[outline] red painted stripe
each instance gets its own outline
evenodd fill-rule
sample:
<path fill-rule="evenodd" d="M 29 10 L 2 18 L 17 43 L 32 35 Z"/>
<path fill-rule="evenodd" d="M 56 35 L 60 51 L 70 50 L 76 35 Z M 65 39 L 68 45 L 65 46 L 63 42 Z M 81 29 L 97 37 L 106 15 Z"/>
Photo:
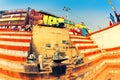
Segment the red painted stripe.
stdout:
<path fill-rule="evenodd" d="M 83 55 L 86 57 L 91 56 L 97 54 L 101 52 L 101 50 L 94 50 L 96 51 L 87 52 Z"/>
<path fill-rule="evenodd" d="M 4 35 L 11 36 L 32 36 L 32 34 L 28 33 L 30 34 L 22 34 L 18 33 L 18 34 L 13 33 L 9 33 L 5 32 L 7 33 L 0 33 L 0 35 Z"/>
<path fill-rule="evenodd" d="M 89 43 L 92 44 L 95 42 L 93 41 L 72 41 L 72 43 L 77 44 L 77 43 L 80 44 L 82 43 L 87 44 Z"/>
<path fill-rule="evenodd" d="M 0 32 L 0 37 L 1 35 L 8 36 L 33 36 L 30 34 L 14 34 L 16 33 L 10 34 L 11 33 L 5 34 L 3 33 L 2 35 Z"/>
<path fill-rule="evenodd" d="M 9 43 L 8 45 L 4 45 L 0 44 L 0 48 L 11 50 L 15 50 L 24 51 L 28 51 L 29 49 L 29 47 L 21 46 L 23 45 L 19 46 L 9 46 Z"/>
<path fill-rule="evenodd" d="M 0 41 L 6 41 L 19 42 L 31 42 L 31 40 L 29 39 L 18 39 L 6 38 L 0 38 Z"/>
<path fill-rule="evenodd" d="M 98 48 L 98 46 L 96 45 L 92 46 L 80 46 L 79 45 L 78 50 L 89 49 L 94 48 Z"/>
<path fill-rule="evenodd" d="M 24 57 L 12 56 L 8 55 L 0 54 L 0 58 L 3 59 L 9 60 L 17 62 L 26 62 L 26 57 Z"/>

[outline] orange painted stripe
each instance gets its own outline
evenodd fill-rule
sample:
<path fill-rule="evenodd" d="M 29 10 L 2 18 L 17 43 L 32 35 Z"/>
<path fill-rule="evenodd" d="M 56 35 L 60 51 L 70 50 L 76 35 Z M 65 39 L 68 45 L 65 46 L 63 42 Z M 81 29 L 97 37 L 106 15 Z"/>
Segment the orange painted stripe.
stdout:
<path fill-rule="evenodd" d="M 90 43 L 91 44 L 95 42 L 93 41 L 72 41 L 72 43 L 77 44 L 78 43 L 82 43 L 86 44 Z"/>
<path fill-rule="evenodd" d="M 11 77 L 23 79 L 27 80 L 29 80 L 24 78 L 27 78 L 29 77 L 30 79 L 30 75 L 26 74 L 18 73 L 20 72 L 15 72 L 7 70 L 0 68 L 0 73 L 1 73 L 5 75 L 7 75 Z M 80 70 L 85 69 L 86 69 L 90 67 L 88 64 L 89 63 L 85 64 L 79 67 L 82 69 Z M 94 61 L 91 62 L 94 62 L 90 64 L 93 64 L 90 66 L 92 66 L 102 60 L 104 58 L 100 58 Z M 116 67 L 120 68 L 120 65 L 116 64 L 117 65 L 111 65 L 111 63 L 109 67 L 115 68 Z M 100 73 L 106 69 L 106 66 L 105 69 L 102 70 L 99 74 L 95 75 L 94 79 L 95 78 L 96 79 L 100 74 Z M 38 78 L 37 74 L 36 73 L 33 77 L 32 75 L 32 78 Z M 119 55 L 119 57 L 120 57 L 120 56 Z M 105 65 L 106 65 L 106 64 L 105 63 Z"/>
<path fill-rule="evenodd" d="M 84 64 L 80 65 L 82 66 L 77 67 L 77 70 L 80 70 L 78 71 L 83 70 L 84 71 L 90 67 L 93 66 L 101 61 L 102 61 L 103 58 L 98 58 L 94 61 L 92 61 L 88 63 Z"/>
<path fill-rule="evenodd" d="M 96 80 L 96 78 L 100 76 L 102 73 L 104 71 L 109 68 L 113 68 L 111 69 L 116 68 L 120 68 L 120 65 L 118 64 L 113 64 L 115 65 L 109 64 L 105 64 L 106 66 L 102 71 L 97 74 L 94 78 Z"/>
<path fill-rule="evenodd" d="M 104 49 L 106 51 L 113 51 L 120 50 L 120 46 L 117 47 Z"/>
<path fill-rule="evenodd" d="M 6 38 L 0 38 L 0 41 L 6 41 L 19 42 L 31 42 L 31 40 L 29 39 L 18 39 Z"/>
<path fill-rule="evenodd" d="M 102 73 L 104 71 L 109 67 L 105 66 L 104 69 L 99 72 L 99 73 L 94 76 L 94 79 L 96 80 Z"/>
<path fill-rule="evenodd" d="M 91 40 L 90 37 L 80 37 L 70 36 L 70 38 L 79 39 L 90 40 Z"/>
<path fill-rule="evenodd" d="M 101 52 L 101 50 L 94 50 L 96 51 L 87 52 L 83 55 L 86 57 L 91 56 L 97 54 Z"/>
<path fill-rule="evenodd" d="M 108 64 L 106 65 L 110 68 L 120 68 L 120 64 Z"/>
<path fill-rule="evenodd" d="M 23 45 L 19 46 L 9 46 L 9 44 L 7 45 L 1 45 L 0 43 L 0 48 L 11 50 L 15 50 L 24 51 L 28 51 L 29 49 L 29 47 L 21 46 Z"/>
<path fill-rule="evenodd" d="M 79 70 L 83 70 L 84 68 L 84 71 L 88 68 L 91 66 L 92 66 L 98 63 L 103 60 L 104 62 L 105 58 L 101 57 L 99 58 L 98 58 L 95 60 L 89 63 L 85 64 L 81 66 L 78 67 L 80 67 Z M 102 65 L 106 67 L 101 71 L 99 72 L 101 73 L 96 74 L 94 77 L 95 80 L 104 70 L 108 68 L 107 64 Z M 116 64 L 115 65 L 109 64 L 110 66 L 108 67 L 116 68 L 120 68 L 120 65 Z M 117 56 L 117 55 L 116 54 L 116 56 Z M 120 59 L 120 56 L 119 57 Z M 90 63 L 90 66 L 89 65 Z M 83 72 L 83 74 L 84 74 L 84 73 Z"/>
<path fill-rule="evenodd" d="M 109 55 L 107 56 L 103 56 L 103 58 L 108 59 L 115 59 L 120 58 L 120 55 Z"/>
<path fill-rule="evenodd" d="M 93 66 L 94 65 L 98 63 L 103 60 L 103 57 L 100 57 L 96 59 L 97 60 L 92 61 Z"/>
<path fill-rule="evenodd" d="M 78 50 L 89 49 L 94 48 L 98 48 L 98 46 L 96 45 L 92 46 L 80 46 L 79 45 Z"/>
<path fill-rule="evenodd" d="M 0 68 L 0 74 L 7 75 L 8 76 L 10 80 L 13 80 L 10 78 L 17 78 L 15 80 L 19 79 L 18 80 L 20 79 L 23 80 L 39 80 L 37 79 L 41 80 L 41 76 L 40 78 L 41 75 L 37 74 L 28 74 L 17 72 L 12 71 L 8 70 L 7 70 Z"/>
<path fill-rule="evenodd" d="M 0 73 L 14 78 L 21 78 L 22 80 L 22 77 L 25 77 L 18 72 L 15 72 L 7 70 L 0 68 Z"/>
<path fill-rule="evenodd" d="M 113 25 L 99 30 L 90 34 L 89 35 L 89 36 L 95 34 L 109 29 L 113 27 L 115 27 L 120 24 L 120 22 L 119 22 L 115 24 L 113 24 Z"/>
<path fill-rule="evenodd" d="M 3 59 L 9 60 L 17 62 L 26 62 L 26 57 L 24 57 L 12 56 L 8 55 L 0 54 L 0 58 Z"/>

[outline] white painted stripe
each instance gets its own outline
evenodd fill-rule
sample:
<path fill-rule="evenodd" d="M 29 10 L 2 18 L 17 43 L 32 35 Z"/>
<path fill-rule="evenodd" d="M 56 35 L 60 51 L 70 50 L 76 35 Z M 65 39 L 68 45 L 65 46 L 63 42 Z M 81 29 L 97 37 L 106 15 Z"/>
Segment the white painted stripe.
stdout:
<path fill-rule="evenodd" d="M 96 51 L 101 49 L 98 48 L 94 48 L 90 49 L 80 50 L 81 53 L 86 53 Z"/>
<path fill-rule="evenodd" d="M 104 61 L 107 63 L 116 63 L 120 64 L 120 59 L 110 59 L 112 60 L 109 59 Z"/>
<path fill-rule="evenodd" d="M 24 65 L 20 63 L 11 62 L 6 60 L 0 59 L 0 67 L 3 66 L 7 67 L 18 70 L 20 69 L 21 71 L 21 69 L 24 70 Z"/>
<path fill-rule="evenodd" d="M 23 57 L 27 57 L 28 55 L 28 51 L 20 51 L 12 50 L 4 49 L 0 48 L 0 54 L 8 55 L 12 56 Z"/>
<path fill-rule="evenodd" d="M 6 32 L 0 31 L 0 34 L 4 34 L 2 33 L 7 34 L 32 34 L 29 32 Z"/>
<path fill-rule="evenodd" d="M 92 42 L 92 40 L 82 39 L 71 39 L 71 41 L 85 41 Z"/>
<path fill-rule="evenodd" d="M 84 44 L 86 43 L 82 43 L 78 44 L 75 44 L 76 47 L 83 46 L 96 46 L 96 44 L 92 44 L 88 43 Z"/>
<path fill-rule="evenodd" d="M 8 38 L 11 39 L 9 38 L 14 39 L 31 39 L 31 36 L 13 36 L 1 35 L 0 38 Z"/>
<path fill-rule="evenodd" d="M 91 60 L 96 59 L 102 56 L 102 54 L 97 54 L 95 55 L 89 56 L 88 59 Z"/>
<path fill-rule="evenodd" d="M 100 54 L 96 54 L 88 57 L 89 61 L 90 60 L 96 59 L 103 56 L 105 54 L 101 53 Z M 108 63 L 105 59 L 105 64 L 107 62 Z M 109 58 L 108 62 L 110 60 Z"/>
<path fill-rule="evenodd" d="M 120 75 L 120 70 L 111 70 L 108 72 L 113 74 L 116 73 L 118 74 L 119 73 Z"/>
<path fill-rule="evenodd" d="M 90 37 L 82 36 L 70 35 L 70 37 L 82 38 L 86 38 L 85 39 Z"/>
<path fill-rule="evenodd" d="M 30 45 L 30 43 L 28 42 L 17 42 L 5 41 L 0 41 L 0 45 L 4 45 L 17 46 L 22 46 L 29 47 Z"/>

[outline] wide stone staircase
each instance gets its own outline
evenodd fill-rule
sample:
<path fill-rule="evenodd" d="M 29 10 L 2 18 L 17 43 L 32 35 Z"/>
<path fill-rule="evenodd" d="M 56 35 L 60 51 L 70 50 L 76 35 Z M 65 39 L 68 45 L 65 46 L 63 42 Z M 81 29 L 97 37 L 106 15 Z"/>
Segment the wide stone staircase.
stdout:
<path fill-rule="evenodd" d="M 76 79 L 77 80 L 109 80 L 107 79 L 111 78 L 111 76 L 108 78 L 106 77 L 108 73 L 109 75 L 110 71 L 113 75 L 113 72 L 118 71 L 117 69 L 120 69 L 120 64 L 119 66 L 120 60 L 119 54 L 120 55 L 118 51 L 115 53 L 111 52 L 113 51 L 109 52 L 105 51 L 105 50 L 98 47 L 92 39 L 91 37 L 87 36 L 71 35 L 70 34 L 70 38 L 72 45 L 76 47 L 78 51 L 78 54 L 82 55 L 80 54 L 82 54 L 83 59 L 84 57 L 84 62 L 85 63 L 81 64 L 80 68 L 78 67 L 79 69 L 77 70 L 79 75 Z M 115 79 L 112 80 L 116 80 L 116 78 L 117 77 L 114 77 Z"/>
<path fill-rule="evenodd" d="M 85 62 L 87 60 L 91 60 L 95 59 L 101 55 L 101 49 L 97 46 L 99 45 L 96 45 L 92 39 L 90 37 L 86 36 L 72 35 L 69 36 L 72 44 L 73 45 L 77 48 L 78 52 L 78 54 L 82 55 L 85 59 Z"/>
<path fill-rule="evenodd" d="M 0 75 L 6 76 L 8 77 L 9 75 L 9 79 L 11 77 L 17 78 L 21 76 L 17 75 L 20 72 L 24 72 L 24 65 L 22 64 L 26 63 L 30 48 L 30 46 L 32 34 L 31 32 L 27 32 L 15 31 L 0 31 Z"/>

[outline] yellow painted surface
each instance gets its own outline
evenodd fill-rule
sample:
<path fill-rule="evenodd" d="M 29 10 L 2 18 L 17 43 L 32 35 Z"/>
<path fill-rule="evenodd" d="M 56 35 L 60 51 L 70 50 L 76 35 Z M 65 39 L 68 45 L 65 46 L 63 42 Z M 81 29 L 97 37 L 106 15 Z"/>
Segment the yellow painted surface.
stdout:
<path fill-rule="evenodd" d="M 59 22 L 57 20 L 58 18 L 53 17 L 53 24 L 57 24 Z"/>
<path fill-rule="evenodd" d="M 49 16 L 48 20 L 48 24 L 51 25 L 53 24 L 53 17 L 51 16 Z"/>
<path fill-rule="evenodd" d="M 59 23 L 64 22 L 64 18 L 58 18 Z"/>
<path fill-rule="evenodd" d="M 48 24 L 48 15 L 44 15 L 43 20 L 45 25 Z"/>
<path fill-rule="evenodd" d="M 52 27 L 48 27 L 38 26 L 34 26 L 33 29 L 33 45 L 34 43 L 36 50 L 40 53 L 38 54 L 42 54 L 44 57 L 46 54 L 46 52 L 48 56 L 52 56 L 54 53 L 55 52 L 54 48 L 55 46 L 53 45 L 57 43 L 58 45 L 59 43 L 60 49 L 60 50 L 64 52 L 69 56 L 70 56 L 71 52 L 74 53 L 76 53 L 75 50 L 68 49 L 68 48 L 66 49 L 64 48 L 69 46 L 67 45 L 62 43 L 62 39 L 63 40 L 69 41 L 69 34 L 67 33 L 69 33 L 67 29 L 56 28 Z M 52 46 L 50 48 L 46 48 L 46 44 L 50 44 Z"/>

